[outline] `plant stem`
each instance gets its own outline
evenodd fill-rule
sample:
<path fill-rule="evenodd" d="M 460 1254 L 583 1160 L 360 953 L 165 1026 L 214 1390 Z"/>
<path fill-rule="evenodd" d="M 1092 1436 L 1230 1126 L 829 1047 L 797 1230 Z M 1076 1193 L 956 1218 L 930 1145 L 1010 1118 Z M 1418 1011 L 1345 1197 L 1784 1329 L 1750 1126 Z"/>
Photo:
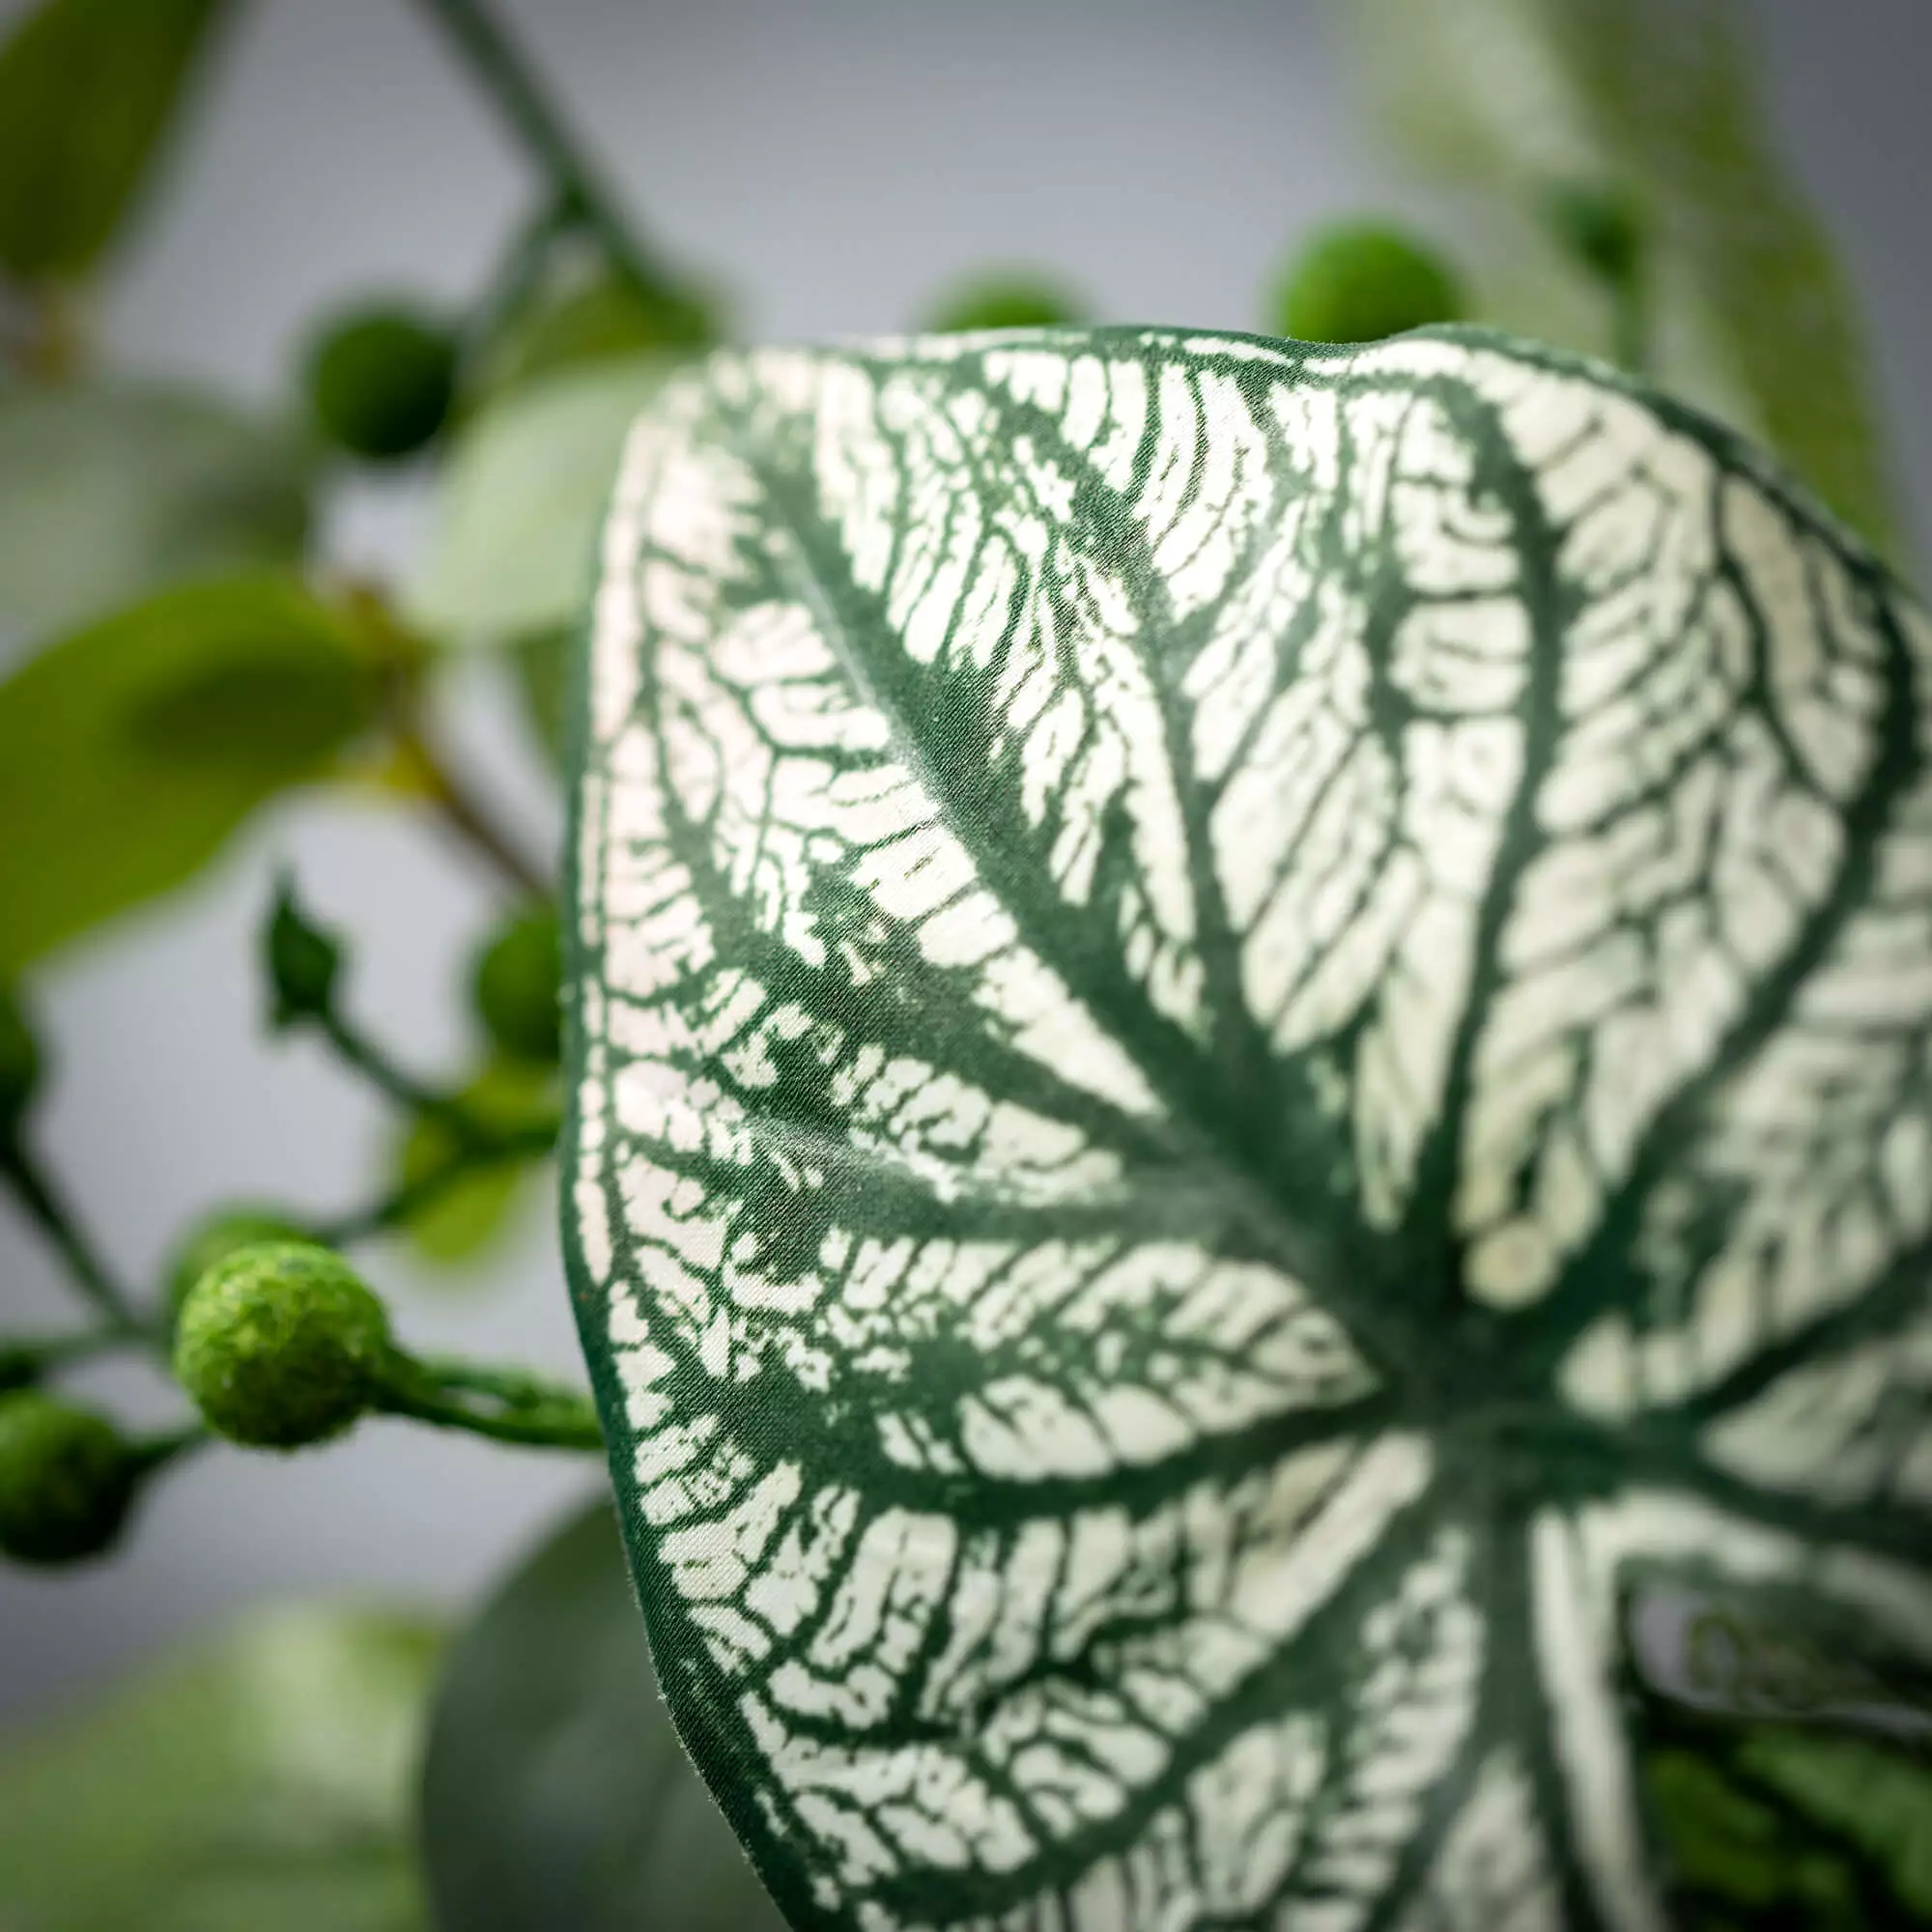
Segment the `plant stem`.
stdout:
<path fill-rule="evenodd" d="M 30 1377 L 126 1348 L 147 1348 L 155 1342 L 152 1332 L 144 1327 L 116 1324 L 57 1335 L 0 1338 L 0 1388 L 14 1385 L 22 1373 Z"/>
<path fill-rule="evenodd" d="M 152 1474 L 181 1457 L 208 1444 L 212 1437 L 205 1426 L 197 1422 L 135 1441 L 132 1447 L 143 1474 Z"/>
<path fill-rule="evenodd" d="M 558 1128 L 554 1121 L 539 1124 L 508 1131 L 480 1134 L 471 1144 L 457 1149 L 439 1165 L 414 1179 L 402 1184 L 368 1207 L 317 1226 L 315 1239 L 338 1247 L 394 1229 L 472 1172 L 511 1161 L 539 1159 L 553 1149 Z"/>
<path fill-rule="evenodd" d="M 413 765 L 431 805 L 452 830 L 492 863 L 501 875 L 525 897 L 547 900 L 554 897 L 554 887 L 541 868 L 518 848 L 451 766 L 426 740 L 420 719 L 406 718 L 398 740 Z"/>
<path fill-rule="evenodd" d="M 317 1022 L 338 1056 L 400 1108 L 412 1114 L 435 1119 L 462 1140 L 474 1139 L 480 1131 L 457 1102 L 421 1082 L 392 1060 L 385 1051 L 364 1037 L 332 1009 Z"/>
<path fill-rule="evenodd" d="M 397 1350 L 392 1356 L 387 1385 L 375 1406 L 386 1413 L 521 1445 L 601 1453 L 605 1441 L 593 1404 L 580 1393 L 548 1383 L 526 1371 L 441 1360 L 424 1361 Z M 496 1402 L 496 1406 L 480 1407 L 463 1398 L 476 1395 Z"/>
<path fill-rule="evenodd" d="M 418 0 L 453 42 L 520 141 L 548 178 L 557 202 L 572 213 L 596 238 L 613 265 L 642 291 L 668 295 L 675 292 L 675 279 L 654 260 L 610 200 L 563 119 L 547 95 L 526 55 L 493 15 L 485 0 Z"/>
<path fill-rule="evenodd" d="M 1649 305 L 1645 282 L 1641 274 L 1634 273 L 1611 283 L 1608 292 L 1611 306 L 1612 356 L 1621 368 L 1641 379 L 1650 376 L 1651 355 Z"/>
<path fill-rule="evenodd" d="M 25 1146 L 15 1143 L 0 1151 L 0 1169 L 27 1213 L 64 1261 L 76 1286 L 116 1330 L 138 1336 L 147 1332 L 132 1303 L 113 1278 L 70 1208 Z"/>

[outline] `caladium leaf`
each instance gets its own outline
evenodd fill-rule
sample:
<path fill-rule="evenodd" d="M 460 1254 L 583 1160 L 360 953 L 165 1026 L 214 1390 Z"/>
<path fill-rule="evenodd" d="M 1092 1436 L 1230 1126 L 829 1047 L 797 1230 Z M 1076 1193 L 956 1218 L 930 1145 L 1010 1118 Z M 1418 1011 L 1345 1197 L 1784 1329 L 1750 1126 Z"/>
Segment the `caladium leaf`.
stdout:
<path fill-rule="evenodd" d="M 1908 1702 L 1932 1660 L 1932 628 L 1865 552 L 1733 438 L 1590 364 L 1451 328 L 1351 351 L 1163 330 L 1044 331 L 720 356 L 671 386 L 632 433 L 608 528 L 582 726 L 567 1249 L 660 1681 L 696 1761 L 794 1923 L 849 1928 L 1655 1928 L 1673 1881 L 1647 1828 L 1623 1693 L 1687 1590 L 1841 1657 Z"/>

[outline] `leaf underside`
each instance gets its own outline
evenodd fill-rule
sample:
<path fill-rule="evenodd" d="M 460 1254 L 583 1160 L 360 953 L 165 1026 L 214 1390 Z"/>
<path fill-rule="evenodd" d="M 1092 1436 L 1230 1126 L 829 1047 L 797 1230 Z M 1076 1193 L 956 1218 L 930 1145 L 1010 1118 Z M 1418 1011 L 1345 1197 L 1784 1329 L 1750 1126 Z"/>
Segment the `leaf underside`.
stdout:
<path fill-rule="evenodd" d="M 1634 1765 L 1626 1628 L 1656 1593 L 1693 1589 L 1821 1630 L 1888 1684 L 1921 1683 L 1932 1636 L 1932 1307 L 1931 629 L 1865 554 L 1722 431 L 1581 364 L 1463 329 L 1344 352 L 1158 329 L 898 340 L 868 350 L 725 354 L 673 385 L 632 433 L 608 531 L 583 698 L 566 1248 L 661 1683 L 696 1760 L 794 1923 L 832 1927 L 1160 1928 L 1657 1928 L 1673 1910 Z"/>

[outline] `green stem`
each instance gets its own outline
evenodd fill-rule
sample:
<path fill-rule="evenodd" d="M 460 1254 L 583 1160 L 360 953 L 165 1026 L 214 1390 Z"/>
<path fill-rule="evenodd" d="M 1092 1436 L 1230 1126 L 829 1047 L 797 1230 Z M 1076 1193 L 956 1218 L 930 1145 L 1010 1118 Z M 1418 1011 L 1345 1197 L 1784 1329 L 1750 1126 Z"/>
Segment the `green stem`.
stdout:
<path fill-rule="evenodd" d="M 133 1333 L 143 1333 L 143 1326 L 132 1303 L 113 1278 L 73 1213 L 26 1147 L 16 1142 L 0 1151 L 0 1169 L 27 1213 L 66 1264 L 76 1286 L 115 1328 Z"/>
<path fill-rule="evenodd" d="M 480 1395 L 494 1399 L 512 1408 L 542 1408 L 559 1404 L 580 1405 L 584 1401 L 581 1394 L 521 1368 L 473 1363 L 456 1358 L 418 1357 L 418 1367 L 446 1392 Z"/>
<path fill-rule="evenodd" d="M 15 1385 L 21 1379 L 33 1379 L 45 1373 L 120 1350 L 152 1347 L 155 1338 L 146 1328 L 114 1323 L 103 1327 L 56 1335 L 0 1338 L 0 1388 Z"/>
<path fill-rule="evenodd" d="M 595 1408 L 586 1396 L 549 1384 L 524 1371 L 446 1361 L 421 1361 L 398 1350 L 392 1354 L 387 1383 L 374 1406 L 383 1412 L 513 1444 L 601 1453 L 605 1442 Z M 465 1396 L 492 1398 L 500 1406 L 481 1407 Z"/>
<path fill-rule="evenodd" d="M 212 1438 L 205 1426 L 198 1422 L 138 1440 L 131 1445 L 143 1476 L 153 1474 L 173 1462 L 208 1444 Z"/>
<path fill-rule="evenodd" d="M 317 1226 L 313 1237 L 326 1245 L 340 1247 L 397 1228 L 473 1172 L 507 1162 L 539 1159 L 554 1149 L 558 1123 L 552 1122 L 478 1139 L 478 1143 L 459 1148 L 437 1166 L 412 1180 L 404 1183 L 367 1207 Z"/>
<path fill-rule="evenodd" d="M 543 170 L 559 204 L 570 210 L 598 242 L 613 265 L 642 291 L 668 295 L 675 292 L 676 280 L 654 260 L 611 201 L 563 119 L 540 84 L 527 58 L 492 14 L 485 0 L 418 0 L 453 42 L 524 147 Z"/>
<path fill-rule="evenodd" d="M 506 247 L 480 297 L 473 302 L 464 324 L 466 353 L 473 355 L 485 349 L 518 311 L 526 297 L 537 284 L 555 242 L 575 225 L 572 211 L 553 194 L 523 221 Z"/>
<path fill-rule="evenodd" d="M 1611 307 L 1613 359 L 1627 372 L 1645 379 L 1651 374 L 1651 344 L 1650 310 L 1645 280 L 1640 271 L 1617 279 L 1607 287 Z"/>
<path fill-rule="evenodd" d="M 545 901 L 554 898 L 554 885 L 501 828 L 453 768 L 426 739 L 421 719 L 411 715 L 403 721 L 402 741 L 428 791 L 429 802 L 448 827 L 490 862 L 520 895 Z"/>
<path fill-rule="evenodd" d="M 463 1149 L 474 1151 L 492 1151 L 497 1136 L 476 1121 L 457 1099 L 423 1083 L 401 1066 L 383 1049 L 331 1009 L 319 1020 L 320 1027 L 339 1056 L 403 1111 L 434 1121 L 451 1134 Z"/>

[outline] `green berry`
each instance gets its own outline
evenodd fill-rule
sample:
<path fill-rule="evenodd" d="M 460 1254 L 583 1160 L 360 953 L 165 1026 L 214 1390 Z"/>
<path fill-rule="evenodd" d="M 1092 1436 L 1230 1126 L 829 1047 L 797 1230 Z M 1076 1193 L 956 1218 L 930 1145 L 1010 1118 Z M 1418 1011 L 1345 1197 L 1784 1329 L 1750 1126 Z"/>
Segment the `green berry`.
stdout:
<path fill-rule="evenodd" d="M 139 1458 L 115 1427 L 99 1416 L 31 1389 L 0 1394 L 0 1552 L 21 1563 L 47 1565 L 71 1563 L 102 1553 L 115 1542 L 126 1520 L 140 1475 Z"/>
<path fill-rule="evenodd" d="M 411 455 L 435 440 L 448 414 L 455 385 L 458 355 L 455 338 L 447 328 L 412 309 L 386 306 L 361 309 L 338 320 L 322 333 L 308 358 L 307 384 L 311 407 L 318 424 L 330 440 L 351 454 L 377 463 Z"/>
<path fill-rule="evenodd" d="M 258 1208 L 230 1208 L 204 1218 L 187 1233 L 177 1248 L 168 1270 L 166 1292 L 169 1312 L 177 1318 L 188 1294 L 202 1276 L 238 1249 L 268 1242 L 288 1243 L 307 1240 L 307 1231 L 272 1209 Z"/>
<path fill-rule="evenodd" d="M 0 985 L 0 1145 L 14 1137 L 38 1089 L 43 1066 L 38 1042 L 10 989 Z"/>
<path fill-rule="evenodd" d="M 173 1373 L 214 1433 L 247 1446 L 292 1450 L 343 1434 L 366 1411 L 380 1392 L 391 1355 L 386 1317 L 381 1302 L 338 1255 L 310 1242 L 268 1242 L 233 1250 L 199 1278 L 185 1299 L 177 1321 Z"/>
<path fill-rule="evenodd" d="M 285 1028 L 306 1020 L 326 1018 L 330 1013 L 343 958 L 341 943 L 309 920 L 296 899 L 291 882 L 282 880 L 262 937 L 263 961 L 271 990 L 271 1021 L 276 1028 Z"/>
<path fill-rule="evenodd" d="M 1020 270 L 984 278 L 960 288 L 938 305 L 926 327 L 934 332 L 968 332 L 996 329 L 1053 327 L 1079 323 L 1083 318 L 1081 304 L 1055 283 Z"/>
<path fill-rule="evenodd" d="M 555 1064 L 560 1053 L 561 934 L 556 913 L 545 908 L 513 918 L 487 943 L 475 960 L 472 991 L 476 1010 L 492 1041 L 507 1057 L 542 1065 Z"/>
<path fill-rule="evenodd" d="M 1276 318 L 1281 334 L 1303 342 L 1352 343 L 1375 341 L 1420 327 L 1455 320 L 1465 314 L 1464 298 L 1455 274 L 1434 251 L 1396 229 L 1368 223 L 1336 224 L 1317 235 L 1293 261 L 1278 293 Z"/>

